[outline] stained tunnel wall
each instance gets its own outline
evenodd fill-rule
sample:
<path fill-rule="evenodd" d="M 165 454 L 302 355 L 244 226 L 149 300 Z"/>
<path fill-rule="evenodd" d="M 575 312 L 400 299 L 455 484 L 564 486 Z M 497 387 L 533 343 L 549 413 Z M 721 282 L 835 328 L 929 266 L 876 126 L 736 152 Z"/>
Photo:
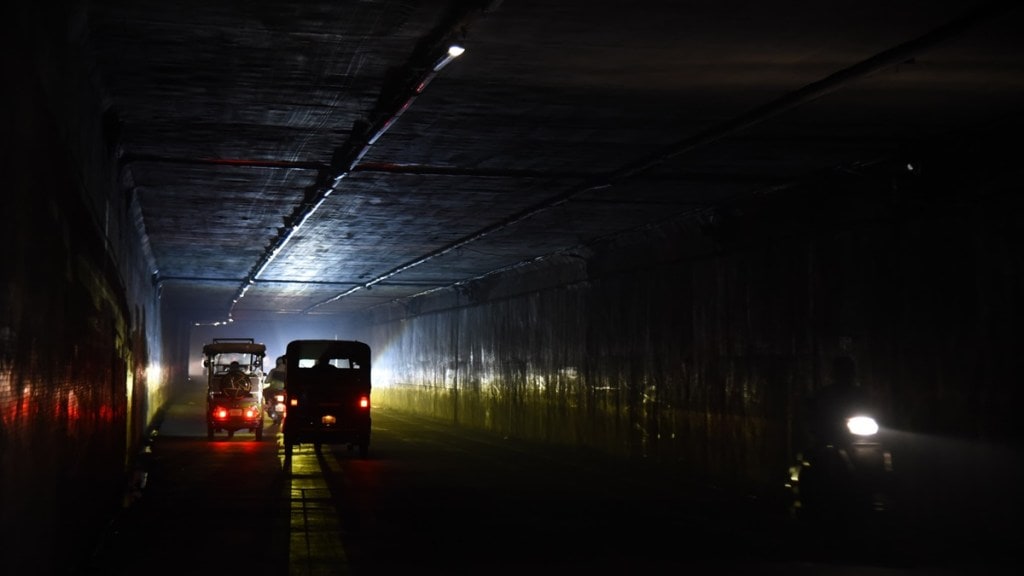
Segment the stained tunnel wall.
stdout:
<path fill-rule="evenodd" d="M 907 431 L 988 440 L 1020 439 L 1013 416 L 1021 398 L 1019 347 L 1022 215 L 1019 185 L 1008 180 L 994 185 L 976 180 L 989 169 L 975 164 L 963 178 L 943 174 L 900 188 L 888 177 L 879 182 L 836 180 L 816 183 L 791 198 L 736 206 L 734 211 L 680 220 L 569 254 L 563 254 L 449 291 L 375 312 L 368 322 L 380 372 L 375 402 L 501 433 L 598 449 L 628 458 L 645 458 L 728 482 L 765 481 L 789 454 L 797 399 L 828 381 L 827 364 L 838 353 L 854 357 L 862 383 L 886 403 L 890 425 Z M 79 35 L 74 16 L 16 14 L 1 55 L 12 80 L 3 154 L 5 189 L 0 197 L 7 224 L 0 229 L 5 266 L 0 271 L 0 553 L 10 574 L 55 573 L 78 562 L 94 542 L 82 538 L 122 495 L 124 474 L 141 435 L 165 397 L 146 369 L 161 361 L 160 314 L 135 205 L 116 183 L 116 127 L 89 75 Z M 964 168 L 962 157 L 947 164 Z"/>
<path fill-rule="evenodd" d="M 1024 265 L 1016 231 L 1022 228 L 1022 204 L 1012 182 L 992 182 L 943 171 L 943 152 L 936 151 L 931 178 L 884 173 L 867 178 L 833 175 L 768 199 L 752 199 L 714 214 L 689 217 L 571 254 L 564 254 L 378 313 L 371 319 L 378 372 L 375 403 L 502 434 L 574 445 L 677 468 L 699 478 L 736 486 L 764 487 L 776 483 L 799 441 L 800 399 L 830 382 L 830 361 L 838 355 L 854 358 L 860 382 L 882 406 L 885 425 L 901 432 L 1002 445 L 1019 436 L 1012 409 L 1021 401 L 1017 332 Z"/>
<path fill-rule="evenodd" d="M 131 493 L 133 458 L 143 447 L 146 430 L 164 400 L 161 376 L 149 369 L 161 363 L 160 313 L 139 224 L 138 208 L 117 184 L 117 131 L 92 74 L 80 13 L 70 7 L 47 5 L 17 6 L 4 22 L 2 61 L 7 80 L 2 159 L 4 182 L 0 203 L 5 222 L 0 230 L 3 264 L 0 273 L 0 555 L 4 574 L 66 574 L 81 566 L 98 543 L 102 530 Z"/>

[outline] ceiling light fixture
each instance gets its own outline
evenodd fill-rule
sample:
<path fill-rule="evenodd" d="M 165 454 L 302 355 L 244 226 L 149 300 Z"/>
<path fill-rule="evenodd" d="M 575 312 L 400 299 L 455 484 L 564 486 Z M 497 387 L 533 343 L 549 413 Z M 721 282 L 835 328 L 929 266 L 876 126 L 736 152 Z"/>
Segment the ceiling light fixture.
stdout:
<path fill-rule="evenodd" d="M 465 52 L 465 48 L 460 45 L 452 44 L 449 47 L 446 53 L 433 67 L 433 72 L 437 72 L 449 64 L 451 61 L 460 56 Z"/>
<path fill-rule="evenodd" d="M 284 228 L 275 244 L 267 249 L 236 293 L 229 308 L 229 319 L 235 307 L 269 266 L 280 254 L 282 249 L 336 189 L 342 180 L 377 141 L 411 105 L 414 100 L 437 74 L 441 70 L 454 60 L 465 53 L 465 48 L 458 44 L 450 44 L 443 56 L 438 59 L 429 71 L 419 68 L 421 76 L 418 82 L 409 87 L 399 107 L 383 119 L 379 127 L 372 131 L 364 145 L 357 151 L 355 156 L 349 163 L 349 169 L 333 177 L 331 185 L 322 191 L 314 203 L 301 206 L 292 223 Z M 343 297 L 360 288 L 358 287 L 310 307 L 305 311 Z M 375 281 L 361 286 L 368 291 Z"/>

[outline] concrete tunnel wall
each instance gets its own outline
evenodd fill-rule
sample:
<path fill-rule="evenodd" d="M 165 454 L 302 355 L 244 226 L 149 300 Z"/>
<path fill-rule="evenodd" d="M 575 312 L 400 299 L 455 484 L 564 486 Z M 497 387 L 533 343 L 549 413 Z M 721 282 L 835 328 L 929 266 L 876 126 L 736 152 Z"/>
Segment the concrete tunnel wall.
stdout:
<path fill-rule="evenodd" d="M 0 280 L 0 554 L 3 574 L 69 574 L 95 547 L 102 530 L 132 492 L 134 456 L 143 449 L 147 429 L 164 400 L 161 372 L 149 369 L 162 363 L 159 302 L 151 282 L 137 207 L 117 183 L 116 128 L 90 73 L 83 28 L 73 14 L 50 13 L 47 18 L 31 18 L 19 5 L 4 34 L 5 49 L 0 52 L 7 78 L 3 153 L 5 185 L 0 197 L 5 223 L 0 229 L 3 263 Z"/>
<path fill-rule="evenodd" d="M 886 403 L 890 425 L 908 432 L 990 442 L 1020 440 L 1014 414 L 1021 401 L 1019 338 L 1023 261 L 1018 237 L 1023 215 L 1018 185 L 949 177 L 939 169 L 932 177 L 897 189 L 892 182 L 829 180 L 794 194 L 790 202 L 738 205 L 735 211 L 678 220 L 382 310 L 364 319 L 376 357 L 375 403 L 515 436 L 583 446 L 685 469 L 700 477 L 736 484 L 771 482 L 789 456 L 797 399 L 828 381 L 827 364 L 838 353 L 856 360 L 861 383 Z M 133 456 L 167 395 L 163 382 L 184 379 L 186 367 L 168 366 L 164 379 L 147 371 L 165 357 L 160 307 L 129 183 L 118 182 L 116 125 L 93 81 L 74 13 L 64 27 L 17 12 L 2 58 L 10 78 L 3 213 L 0 306 L 0 551 L 11 574 L 56 573 L 76 564 L 96 543 L 88 538 L 123 498 Z"/>
<path fill-rule="evenodd" d="M 777 484 L 796 449 L 800 399 L 830 382 L 830 360 L 841 354 L 855 359 L 859 381 L 885 409 L 884 424 L 908 437 L 958 438 L 967 442 L 957 456 L 979 453 L 978 446 L 1001 446 L 1020 437 L 1014 414 L 1021 401 L 1019 337 L 1023 261 L 1018 236 L 1024 212 L 1014 185 L 986 182 L 942 170 L 941 152 L 936 152 L 930 179 L 897 174 L 884 180 L 833 176 L 762 202 L 755 199 L 714 215 L 684 218 L 575 253 L 564 254 L 373 314 L 372 343 L 377 353 L 374 402 L 501 434 L 585 447 L 677 468 L 702 480 L 761 491 Z M 950 471 L 927 467 L 953 454 L 929 452 L 919 441 L 916 456 L 920 478 L 950 476 Z"/>

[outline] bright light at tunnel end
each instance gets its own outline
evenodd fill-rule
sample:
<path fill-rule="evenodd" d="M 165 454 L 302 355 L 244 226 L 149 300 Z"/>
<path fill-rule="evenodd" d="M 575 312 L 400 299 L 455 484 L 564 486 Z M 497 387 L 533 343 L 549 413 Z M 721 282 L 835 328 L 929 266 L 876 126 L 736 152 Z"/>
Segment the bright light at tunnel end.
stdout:
<path fill-rule="evenodd" d="M 156 363 L 151 363 L 147 368 L 145 373 L 147 380 L 151 383 L 157 383 L 162 382 L 164 376 L 162 368 L 160 364 Z"/>
<path fill-rule="evenodd" d="M 372 375 L 373 387 L 387 388 L 392 386 L 393 382 L 393 375 L 390 369 L 378 365 L 373 367 Z"/>

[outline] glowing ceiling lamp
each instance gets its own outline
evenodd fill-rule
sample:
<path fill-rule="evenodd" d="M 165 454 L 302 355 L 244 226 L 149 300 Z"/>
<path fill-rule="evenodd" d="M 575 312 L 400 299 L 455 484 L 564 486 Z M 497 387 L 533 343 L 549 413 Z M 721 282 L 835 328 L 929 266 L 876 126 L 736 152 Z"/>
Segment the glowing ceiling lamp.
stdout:
<path fill-rule="evenodd" d="M 456 58 L 460 56 L 465 52 L 465 48 L 456 44 L 450 45 L 446 53 L 433 67 L 433 72 L 438 72 Z"/>

